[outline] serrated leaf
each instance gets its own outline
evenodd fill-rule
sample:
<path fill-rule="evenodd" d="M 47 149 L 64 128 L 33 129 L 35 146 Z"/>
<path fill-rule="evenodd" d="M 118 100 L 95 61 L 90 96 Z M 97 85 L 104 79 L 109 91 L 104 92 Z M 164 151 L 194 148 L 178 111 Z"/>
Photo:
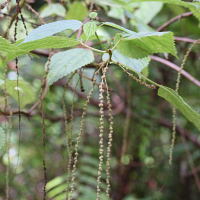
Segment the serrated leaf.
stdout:
<path fill-rule="evenodd" d="M 46 6 L 45 7 L 42 11 L 40 15 L 43 19 L 44 18 L 53 15 L 51 14 L 55 14 L 62 17 L 65 17 L 66 11 L 64 6 L 58 3 L 52 3 Z"/>
<path fill-rule="evenodd" d="M 13 59 L 17 57 L 22 55 L 27 54 L 34 55 L 32 56 L 38 57 L 37 55 L 31 54 L 28 52 L 22 49 L 21 49 L 15 45 L 10 43 L 9 41 L 5 39 L 0 36 L 0 52 L 2 52 L 7 53 L 6 57 L 6 61 L 4 62 L 3 69 L 6 66 L 8 61 Z"/>
<path fill-rule="evenodd" d="M 0 127 L 0 149 L 4 146 L 5 142 L 5 138 L 6 138 L 5 134 L 4 129 Z"/>
<path fill-rule="evenodd" d="M 11 52 L 22 52 L 20 51 L 24 52 L 24 50 L 22 50 L 18 47 L 12 44 L 7 40 L 4 38 L 3 39 L 0 35 L 0 52 L 10 53 Z"/>
<path fill-rule="evenodd" d="M 94 35 L 97 29 L 96 23 L 92 21 L 87 22 L 83 27 L 83 30 L 86 36 L 86 40 L 89 40 L 90 37 Z"/>
<path fill-rule="evenodd" d="M 77 20 L 61 20 L 63 21 L 58 21 L 43 25 L 40 26 L 32 31 L 25 39 L 22 43 L 25 43 L 37 40 L 48 37 L 65 30 L 68 29 L 74 30 L 74 31 L 79 29 L 82 25 L 82 22 L 81 22 Z"/>
<path fill-rule="evenodd" d="M 67 13 L 66 18 L 66 19 L 70 19 L 83 20 L 85 19 L 88 13 L 88 9 L 86 5 L 84 3 L 75 1 L 75 2 L 71 4 Z"/>
<path fill-rule="evenodd" d="M 112 54 L 111 60 L 112 59 L 114 61 L 119 63 L 127 68 L 131 70 L 134 70 L 140 73 L 142 70 L 143 69 L 147 66 L 148 66 L 148 65 L 150 61 L 151 60 L 149 56 L 141 59 L 133 59 L 123 55 L 124 54 L 121 54 L 119 50 L 114 50 Z M 109 58 L 109 53 L 108 55 L 107 53 L 103 55 L 102 59 L 105 61 Z"/>
<path fill-rule="evenodd" d="M 18 82 L 18 86 L 17 84 L 17 80 L 8 80 L 6 81 L 7 93 L 14 98 L 17 103 L 20 102 L 20 107 L 22 108 L 26 105 L 32 103 L 35 99 L 35 95 L 32 89 L 29 84 L 30 83 L 24 82 L 26 81 L 20 80 Z M 3 89 L 4 89 L 4 85 L 3 83 L 0 87 Z M 19 102 L 18 99 L 18 90 L 19 92 Z"/>
<path fill-rule="evenodd" d="M 133 34 L 128 34 L 128 33 L 121 35 L 123 34 L 116 34 L 114 41 L 116 44 L 119 40 L 120 41 L 117 46 L 117 49 L 119 49 L 121 53 L 127 56 L 132 58 L 136 58 L 136 59 L 145 57 L 154 53 L 163 53 L 165 52 L 170 53 L 176 57 L 177 57 L 176 52 L 174 41 L 173 33 L 171 32 L 148 32 L 150 33 L 143 32 L 139 32 L 137 37 L 137 35 Z M 139 36 L 141 38 L 136 38 Z"/>
<path fill-rule="evenodd" d="M 175 107 L 180 110 L 185 117 L 191 122 L 193 122 L 196 127 L 200 130 L 200 115 L 193 110 L 175 91 L 170 88 L 162 86 L 161 85 L 158 91 L 158 95 L 162 97 L 172 104 Z"/>
<path fill-rule="evenodd" d="M 94 56 L 92 51 L 81 48 L 76 48 L 74 49 L 73 49 L 58 53 L 52 56 L 50 65 L 49 66 L 49 72 L 47 78 L 49 86 L 59 79 L 84 66 L 94 61 Z"/>
<path fill-rule="evenodd" d="M 27 51 L 31 51 L 37 49 L 42 49 L 59 48 L 64 48 L 74 46 L 81 43 L 79 41 L 75 39 L 63 37 L 55 36 L 48 36 L 50 37 L 43 38 L 39 40 L 31 41 L 33 42 L 22 43 L 18 45 L 19 48 L 24 50 Z"/>

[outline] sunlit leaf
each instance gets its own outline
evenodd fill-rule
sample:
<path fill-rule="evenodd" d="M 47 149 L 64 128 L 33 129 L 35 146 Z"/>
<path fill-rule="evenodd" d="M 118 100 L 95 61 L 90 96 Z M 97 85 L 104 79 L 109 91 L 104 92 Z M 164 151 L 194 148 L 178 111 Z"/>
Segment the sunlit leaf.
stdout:
<path fill-rule="evenodd" d="M 43 49 L 58 48 L 62 48 L 74 46 L 80 43 L 78 40 L 71 38 L 62 37 L 54 36 L 51 36 L 44 38 L 30 42 L 25 43 L 21 43 L 21 44 L 17 46 L 26 51 L 31 51 L 35 49 Z"/>
<path fill-rule="evenodd" d="M 23 50 L 22 50 L 18 47 L 12 44 L 7 40 L 4 38 L 3 39 L 0 35 L 0 52 L 10 53 L 10 52 L 18 54 L 20 54 L 20 52 L 25 54 L 26 52 Z"/>
<path fill-rule="evenodd" d="M 62 31 L 67 30 L 65 29 L 78 30 L 81 26 L 82 24 L 83 23 L 77 20 L 61 20 L 63 21 L 58 21 L 43 25 L 40 26 L 32 31 L 25 39 L 22 43 L 25 43 L 41 39 L 46 37 L 51 36 Z"/>
<path fill-rule="evenodd" d="M 49 72 L 47 78 L 49 86 L 50 85 L 54 83 L 56 81 L 64 76 L 65 76 L 86 65 L 89 64 L 94 61 L 94 56 L 92 51 L 81 48 L 77 48 L 73 49 L 58 53 L 52 56 L 50 65 L 49 66 Z"/>

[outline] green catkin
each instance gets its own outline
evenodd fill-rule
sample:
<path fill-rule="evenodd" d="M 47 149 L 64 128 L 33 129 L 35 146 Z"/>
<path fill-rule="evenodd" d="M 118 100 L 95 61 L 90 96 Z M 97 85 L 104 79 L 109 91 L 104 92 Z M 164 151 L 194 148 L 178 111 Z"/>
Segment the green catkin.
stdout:
<path fill-rule="evenodd" d="M 173 165 L 172 164 L 172 156 L 175 142 L 176 136 L 176 109 L 177 108 L 173 107 L 173 120 L 172 137 L 170 150 L 169 161 L 169 166 Z M 188 50 L 185 55 L 183 60 L 181 64 L 180 70 L 179 70 L 177 79 L 175 92 L 178 94 L 179 87 L 180 83 L 181 75 L 181 71 L 182 71 L 184 67 L 189 54 L 194 46 L 196 46 L 194 45 L 200 41 L 200 39 L 199 39 L 195 41 Z"/>
<path fill-rule="evenodd" d="M 42 118 L 43 130 L 42 128 L 43 136 L 42 142 L 43 144 L 43 161 L 44 177 L 44 190 L 43 188 L 44 193 L 43 200 L 47 199 L 46 198 L 46 189 L 47 179 L 47 175 L 46 171 L 47 171 L 46 167 L 45 154 L 45 144 L 46 132 L 45 115 L 43 109 L 43 101 L 42 103 L 43 99 L 42 97 L 43 91 L 43 87 L 46 83 L 47 85 L 47 76 L 49 69 L 49 67 L 51 59 L 52 53 L 51 55 L 52 49 L 50 49 L 50 51 L 46 67 L 45 76 L 44 74 L 43 80 L 41 86 L 40 92 L 38 96 L 40 101 L 40 110 L 42 114 Z"/>
<path fill-rule="evenodd" d="M 99 88 L 99 98 L 100 104 L 99 102 L 100 114 L 100 124 L 99 131 L 100 129 L 99 139 L 100 137 L 99 144 L 100 145 L 99 152 L 99 166 L 98 170 L 97 185 L 97 199 L 95 200 L 100 200 L 100 194 L 101 190 L 100 188 L 101 180 L 101 176 L 103 160 L 103 136 L 104 126 L 103 117 L 104 119 L 103 104 L 104 100 L 103 99 L 103 94 L 104 90 L 103 89 L 104 80 L 106 77 L 105 73 L 106 74 L 108 64 L 108 62 L 106 66 L 103 70 L 102 68 L 103 74 L 101 77 L 101 82 Z"/>
<path fill-rule="evenodd" d="M 68 132 L 67 117 L 67 113 L 65 103 L 65 95 L 67 87 L 72 79 L 76 72 L 75 72 L 73 73 L 72 73 L 64 88 L 64 90 L 62 98 L 63 109 L 64 115 L 65 133 L 66 137 L 66 141 L 67 149 L 69 159 L 70 161 L 70 150 L 68 140 Z M 67 184 L 66 195 L 67 193 L 66 200 L 68 197 L 69 188 L 70 176 L 70 168 L 71 164 L 68 163 L 67 173 L 68 173 L 67 180 Z"/>
<path fill-rule="evenodd" d="M 130 121 L 130 117 L 131 101 L 131 78 L 129 75 L 128 80 L 127 95 L 127 110 L 125 122 L 124 127 L 123 141 L 122 143 L 121 158 L 122 159 L 124 155 L 125 157 L 127 146 L 127 142 L 128 132 Z M 123 175 L 123 173 L 124 167 L 122 163 L 120 163 L 120 174 Z"/>
<path fill-rule="evenodd" d="M 165 180 L 164 184 L 160 190 L 158 192 L 156 196 L 158 200 L 159 200 L 157 196 L 158 196 L 159 192 L 161 192 L 164 187 L 165 187 L 169 173 L 172 163 L 173 156 L 173 152 L 176 136 L 176 109 L 177 108 L 173 107 L 173 116 L 172 114 L 173 120 L 172 137 L 170 149 L 169 160 L 169 167 Z M 180 71 L 179 69 L 176 85 L 175 92 L 178 94 L 179 87 L 181 75 L 181 72 L 183 69 L 189 54 L 196 43 L 200 41 L 200 39 L 199 39 L 195 41 L 188 50 L 185 55 L 183 60 L 181 64 Z"/>
<path fill-rule="evenodd" d="M 146 87 L 150 89 L 155 89 L 158 88 L 154 85 L 150 85 L 138 78 L 132 74 L 128 72 L 129 71 L 125 69 L 120 65 L 119 65 L 123 70 L 123 72 L 128 74 L 129 76 L 130 77 L 137 82 Z"/>
<path fill-rule="evenodd" d="M 69 153 L 68 151 L 69 155 L 68 168 L 68 174 L 71 174 L 71 169 L 70 171 L 72 160 L 72 151 L 73 143 L 72 145 L 73 141 L 73 127 L 74 111 L 74 104 L 75 94 L 76 94 L 75 92 L 79 82 L 84 71 L 85 67 L 84 68 L 81 73 L 77 82 L 74 89 L 72 104 L 71 108 L 70 123 L 71 127 L 70 125 L 70 135 L 69 142 L 70 140 L 69 147 Z M 67 193 L 66 199 L 68 199 L 68 190 Z M 68 184 L 67 187 L 69 188 Z"/>
<path fill-rule="evenodd" d="M 100 71 L 101 67 L 95 72 L 95 76 L 93 80 L 92 87 L 87 97 L 87 99 L 85 103 L 83 108 L 83 112 L 81 117 L 81 119 L 82 117 L 80 130 L 78 136 L 76 140 L 77 140 L 75 147 L 75 155 L 73 167 L 72 173 L 72 177 L 71 181 L 72 181 L 71 189 L 69 197 L 69 200 L 71 200 L 74 189 L 75 181 L 75 176 L 76 166 L 78 162 L 78 149 L 80 141 L 80 140 L 82 136 L 84 125 L 85 117 L 87 109 L 87 106 L 89 102 L 90 97 L 91 98 L 94 88 L 96 80 L 97 75 L 99 74 L 99 69 Z"/>
<path fill-rule="evenodd" d="M 110 156 L 112 144 L 113 127 L 113 119 L 111 105 L 110 96 L 107 83 L 106 79 L 105 77 L 105 81 L 107 90 L 107 101 L 109 113 L 109 122 L 110 122 L 109 126 L 108 143 L 107 149 L 107 153 L 106 158 L 107 156 L 106 167 L 106 173 L 107 177 L 106 182 L 107 186 L 106 191 L 106 200 L 109 200 L 110 198 L 109 192 L 110 190 Z"/>

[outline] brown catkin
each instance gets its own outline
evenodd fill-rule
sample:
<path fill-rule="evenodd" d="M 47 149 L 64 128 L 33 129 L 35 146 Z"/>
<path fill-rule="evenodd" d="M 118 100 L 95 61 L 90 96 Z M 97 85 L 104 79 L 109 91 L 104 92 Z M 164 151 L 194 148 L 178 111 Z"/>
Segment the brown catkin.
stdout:
<path fill-rule="evenodd" d="M 42 119 L 43 129 L 42 127 L 43 137 L 42 141 L 43 145 L 43 161 L 44 177 L 44 190 L 43 188 L 44 193 L 43 200 L 47 199 L 46 198 L 46 191 L 47 177 L 47 173 L 45 157 L 45 149 L 46 143 L 45 145 L 46 132 L 45 115 L 44 111 L 43 110 L 43 100 L 42 96 L 43 92 L 43 87 L 46 83 L 47 85 L 47 76 L 49 69 L 49 67 L 51 59 L 52 53 L 51 55 L 52 50 L 51 48 L 47 63 L 46 68 L 45 74 L 43 78 L 43 80 L 41 86 L 40 92 L 38 96 L 40 101 L 40 110 L 42 114 Z"/>
<path fill-rule="evenodd" d="M 7 5 L 10 5 L 8 4 L 12 1 L 10 0 L 8 0 L 6 1 L 0 5 L 0 9 L 4 9 Z"/>
<path fill-rule="evenodd" d="M 62 100 L 63 108 L 65 124 L 65 129 L 66 141 L 68 156 L 68 160 L 70 160 L 71 159 L 70 152 L 69 144 L 68 139 L 68 132 L 67 117 L 67 113 L 65 103 L 65 95 L 67 87 L 72 79 L 76 72 L 72 73 L 64 88 L 64 90 Z M 68 173 L 67 177 L 67 181 L 66 196 L 67 194 L 66 199 L 68 199 L 69 186 L 70 180 L 70 173 L 71 175 L 70 168 L 71 164 L 68 163 L 67 173 Z"/>
<path fill-rule="evenodd" d="M 175 142 L 176 136 L 176 109 L 177 108 L 173 107 L 173 120 L 172 137 L 170 150 L 169 159 L 169 166 L 173 165 L 172 164 L 172 156 Z M 178 95 L 178 93 L 180 82 L 181 76 L 181 72 L 183 69 L 185 65 L 187 59 L 192 49 L 195 45 L 197 43 L 200 41 L 200 39 L 199 39 L 195 41 L 188 50 L 185 55 L 183 60 L 181 64 L 180 71 L 179 69 L 176 85 L 175 91 Z"/>
<path fill-rule="evenodd" d="M 107 90 L 107 101 L 109 113 L 109 129 L 108 140 L 107 153 L 106 158 L 107 156 L 106 167 L 106 176 L 107 174 L 106 182 L 107 186 L 106 191 L 106 200 L 109 200 L 110 198 L 109 192 L 110 190 L 110 156 L 112 144 L 113 127 L 113 121 L 112 110 L 111 105 L 110 96 L 107 83 L 106 79 L 105 77 L 105 82 Z"/>
<path fill-rule="evenodd" d="M 172 163 L 173 155 L 173 151 L 175 143 L 176 135 L 176 109 L 177 108 L 173 107 L 173 116 L 172 114 L 173 120 L 172 136 L 171 143 L 169 157 L 169 166 L 168 171 L 166 176 L 165 181 L 163 185 L 156 195 L 156 198 L 159 200 L 158 195 L 162 190 L 165 187 L 168 177 Z M 181 64 L 180 70 L 179 70 L 177 79 L 176 84 L 175 92 L 178 94 L 179 87 L 181 75 L 181 71 L 182 71 L 184 67 L 189 54 L 196 43 L 200 41 L 200 39 L 199 39 L 195 41 L 188 50 L 185 55 L 183 60 Z"/>
<path fill-rule="evenodd" d="M 76 140 L 75 151 L 75 155 L 73 167 L 72 173 L 72 177 L 71 181 L 72 181 L 71 189 L 69 197 L 69 200 L 71 200 L 73 192 L 74 192 L 75 178 L 76 164 L 77 166 L 78 160 L 78 149 L 79 145 L 82 135 L 84 127 L 85 117 L 87 109 L 88 104 L 93 92 L 96 80 L 97 75 L 99 74 L 99 69 L 100 71 L 101 67 L 95 72 L 95 76 L 93 80 L 92 87 L 87 97 L 87 99 L 85 103 L 83 108 L 83 112 L 81 117 L 81 119 L 82 117 L 80 130 L 78 136 Z"/>
<path fill-rule="evenodd" d="M 78 84 L 81 79 L 81 77 L 84 71 L 85 67 L 84 68 L 81 73 L 77 82 L 74 89 L 72 104 L 71 108 L 70 123 L 71 127 L 70 125 L 70 135 L 69 142 L 70 140 L 69 147 L 69 154 L 68 169 L 69 170 L 68 172 L 70 175 L 71 171 L 70 169 L 71 167 L 72 159 L 72 155 L 73 139 L 73 127 L 74 111 L 74 106 L 75 94 L 76 94 L 75 92 L 77 88 Z M 68 191 L 67 193 L 66 200 L 68 197 Z M 68 184 L 67 187 L 69 187 Z"/>
<path fill-rule="evenodd" d="M 103 139 L 104 126 L 103 117 L 104 119 L 103 104 L 104 100 L 103 99 L 103 92 L 104 92 L 103 88 L 104 80 L 106 77 L 106 72 L 108 68 L 108 62 L 106 66 L 106 67 L 102 69 L 103 73 L 101 77 L 101 82 L 99 88 L 99 98 L 100 104 L 99 102 L 100 114 L 100 124 L 99 131 L 100 129 L 99 139 L 100 137 L 99 143 L 100 147 L 99 148 L 99 165 L 98 169 L 97 186 L 97 200 L 100 200 L 100 194 L 101 190 L 100 188 L 101 180 L 101 176 L 103 161 L 103 150 L 104 152 Z"/>

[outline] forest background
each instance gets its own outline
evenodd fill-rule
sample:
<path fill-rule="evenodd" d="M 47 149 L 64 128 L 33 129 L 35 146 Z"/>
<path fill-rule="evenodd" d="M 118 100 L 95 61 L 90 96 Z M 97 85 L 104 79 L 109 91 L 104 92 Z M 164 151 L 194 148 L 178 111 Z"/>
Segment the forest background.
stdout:
<path fill-rule="evenodd" d="M 151 200 L 156 199 L 156 195 L 163 200 L 175 199 L 188 200 L 198 200 L 200 192 L 200 140 L 199 131 L 181 112 L 177 111 L 176 120 L 176 138 L 173 151 L 173 160 L 169 172 L 169 156 L 173 129 L 172 105 L 157 95 L 158 89 L 150 89 L 129 78 L 127 74 L 119 67 L 111 63 L 106 74 L 112 108 L 113 120 L 113 138 L 110 157 L 110 198 L 114 200 Z M 198 17 L 194 16 L 192 12 L 178 0 L 144 1 L 113 0 L 77 1 L 40 1 L 28 0 L 26 1 L 19 1 L 24 20 L 24 24 L 20 14 L 17 26 L 17 40 L 24 39 L 26 35 L 26 31 L 30 32 L 43 24 L 63 20 L 75 19 L 86 23 L 89 18 L 89 12 L 94 11 L 99 14 L 94 20 L 97 25 L 103 22 L 112 22 L 133 31 L 142 32 L 173 31 L 178 59 L 169 53 L 158 53 L 151 56 L 151 60 L 148 66 L 144 68 L 143 73 L 157 83 L 171 88 L 175 90 L 178 72 L 185 55 L 192 44 L 199 39 L 200 32 Z M 21 109 L 19 122 L 18 99 L 8 92 L 13 113 L 12 120 L 11 142 L 9 150 L 10 163 L 8 166 L 9 118 L 9 111 L 4 111 L 5 103 L 5 91 L 1 87 L 0 96 L 0 125 L 7 135 L 7 143 L 0 150 L 0 200 L 6 199 L 7 187 L 9 183 L 9 199 L 36 200 L 44 198 L 44 173 L 43 164 L 44 154 L 42 112 L 39 105 L 34 107 L 35 103 L 41 98 L 38 97 L 45 72 L 45 65 L 48 61 L 49 50 L 45 49 L 31 51 L 41 59 L 26 55 L 18 57 L 18 71 L 14 59 L 9 61 L 6 76 L 8 81 L 20 78 L 27 82 L 34 94 L 27 97 L 34 99 Z M 48 88 L 44 89 L 43 110 L 45 114 L 46 134 L 45 140 L 46 192 L 46 199 L 62 200 L 66 198 L 68 156 L 62 100 L 64 87 L 70 75 L 56 81 Z M 94 87 L 94 92 L 87 109 L 84 131 L 79 146 L 79 161 L 77 166 L 74 199 L 86 200 L 97 198 L 97 181 L 99 162 L 99 95 L 98 85 Z M 83 108 L 90 90 L 96 66 L 87 64 L 77 88 L 73 99 L 74 89 L 82 71 L 78 71 L 69 84 L 64 96 L 69 125 L 71 118 L 71 107 L 73 103 L 73 146 L 79 133 Z M 200 83 L 200 75 L 199 66 L 200 62 L 199 43 L 198 41 L 189 54 L 183 71 L 178 94 L 198 113 L 200 113 L 199 91 Z M 14 43 L 15 39 L 15 15 L 17 6 L 16 1 L 11 1 L 11 10 L 7 13 L 7 7 L 3 8 L 5 0 L 0 0 L 2 7 L 0 15 L 0 35 Z M 114 36 L 120 30 L 107 26 L 102 26 L 97 32 L 103 44 L 107 48 L 112 42 Z M 105 110 L 104 125 L 104 159 L 106 157 L 106 146 L 108 142 L 109 122 L 109 110 L 108 103 L 104 102 L 103 106 Z M 106 199 L 107 178 L 106 163 L 105 159 L 102 165 L 101 182 L 101 199 Z M 82 30 L 74 33 L 70 30 L 66 30 L 55 35 L 77 39 L 79 35 L 84 42 L 85 36 Z M 103 49 L 97 38 L 93 37 L 88 41 L 87 45 L 99 49 Z M 4 80 L 4 68 L 5 56 L 3 52 L 0 56 L 0 79 Z M 14 20 L 9 31 L 9 38 L 5 34 L 9 23 L 9 17 Z M 189 3 L 200 6 L 199 2 L 187 1 L 181 1 Z M 57 53 L 64 49 L 53 49 L 52 52 Z M 9 165 L 9 176 L 7 181 L 6 176 Z M 96 55 L 95 60 L 100 61 L 100 56 Z M 158 194 L 167 179 L 166 184 L 162 191 Z M 97 76 L 97 83 L 100 84 L 100 76 Z M 67 50 L 71 48 L 63 48 Z"/>

